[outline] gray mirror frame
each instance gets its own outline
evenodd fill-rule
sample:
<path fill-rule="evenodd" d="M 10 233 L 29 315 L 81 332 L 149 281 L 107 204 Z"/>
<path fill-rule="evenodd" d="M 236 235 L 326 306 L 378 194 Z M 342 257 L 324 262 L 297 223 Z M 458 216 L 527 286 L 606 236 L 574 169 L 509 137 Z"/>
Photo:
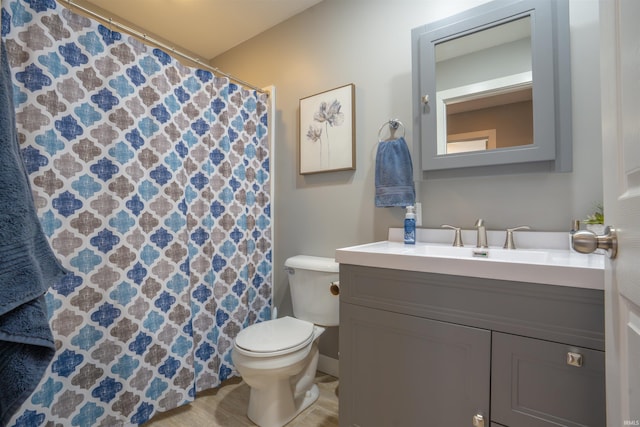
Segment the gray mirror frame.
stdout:
<path fill-rule="evenodd" d="M 418 179 L 433 176 L 535 172 L 570 172 L 572 167 L 571 79 L 570 72 L 569 9 L 567 0 L 497 0 L 412 30 L 414 137 L 414 162 L 421 161 L 413 170 L 425 172 Z M 487 151 L 442 155 L 437 155 L 437 122 L 436 113 L 435 48 L 436 44 L 528 15 L 532 16 L 532 45 L 534 116 L 534 144 Z M 422 103 L 424 95 L 428 96 L 429 102 Z"/>

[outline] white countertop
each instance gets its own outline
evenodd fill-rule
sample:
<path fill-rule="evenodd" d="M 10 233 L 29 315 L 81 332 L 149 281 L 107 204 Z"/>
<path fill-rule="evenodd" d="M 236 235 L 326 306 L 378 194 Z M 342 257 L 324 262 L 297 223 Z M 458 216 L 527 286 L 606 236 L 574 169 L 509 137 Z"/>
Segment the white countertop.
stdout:
<path fill-rule="evenodd" d="M 403 270 L 526 282 L 594 289 L 604 289 L 604 268 L 605 256 L 601 254 L 579 254 L 568 249 L 568 238 L 565 233 L 544 233 L 548 236 L 564 238 L 564 241 L 550 239 L 552 249 L 530 248 L 530 242 L 540 238 L 533 232 L 527 232 L 527 236 L 519 236 L 522 249 L 505 250 L 500 246 L 493 246 L 496 236 L 490 237 L 487 258 L 471 256 L 476 249 L 473 244 L 463 248 L 453 248 L 450 243 L 418 241 L 415 245 L 407 245 L 397 240 L 398 234 L 393 228 L 389 233 L 390 240 L 337 249 L 335 257 L 337 263 Z M 428 230 L 418 234 L 418 238 L 425 237 L 434 237 Z M 433 230 L 439 235 L 442 230 Z"/>

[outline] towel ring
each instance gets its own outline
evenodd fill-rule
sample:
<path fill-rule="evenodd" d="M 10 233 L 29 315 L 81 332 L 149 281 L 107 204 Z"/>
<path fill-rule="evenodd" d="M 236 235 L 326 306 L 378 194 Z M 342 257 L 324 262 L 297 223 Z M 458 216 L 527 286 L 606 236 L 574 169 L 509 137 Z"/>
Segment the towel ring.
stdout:
<path fill-rule="evenodd" d="M 402 122 L 397 119 L 390 119 L 390 120 L 384 123 L 380 128 L 378 134 L 378 141 L 382 141 L 381 136 L 382 132 L 387 126 L 391 129 L 390 131 L 390 135 L 394 135 L 393 134 L 400 126 L 402 129 L 402 137 L 406 136 L 405 135 L 405 128 Z"/>

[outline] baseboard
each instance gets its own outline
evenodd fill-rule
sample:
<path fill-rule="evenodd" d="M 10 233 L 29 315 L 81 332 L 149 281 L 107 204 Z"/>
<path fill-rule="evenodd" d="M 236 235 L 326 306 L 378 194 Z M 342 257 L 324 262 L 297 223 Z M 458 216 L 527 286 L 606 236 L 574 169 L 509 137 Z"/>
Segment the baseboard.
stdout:
<path fill-rule="evenodd" d="M 317 370 L 333 376 L 339 379 L 339 363 L 338 359 L 336 359 L 320 354 L 319 357 Z"/>

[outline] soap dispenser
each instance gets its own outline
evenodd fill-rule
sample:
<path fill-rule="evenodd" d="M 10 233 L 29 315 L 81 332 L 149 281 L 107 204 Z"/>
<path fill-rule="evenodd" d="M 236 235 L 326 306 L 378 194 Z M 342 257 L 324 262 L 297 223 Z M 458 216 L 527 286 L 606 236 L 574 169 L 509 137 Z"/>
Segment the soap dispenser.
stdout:
<path fill-rule="evenodd" d="M 412 205 L 406 207 L 406 212 L 404 222 L 404 244 L 415 244 L 416 240 L 415 212 L 415 207 Z"/>

